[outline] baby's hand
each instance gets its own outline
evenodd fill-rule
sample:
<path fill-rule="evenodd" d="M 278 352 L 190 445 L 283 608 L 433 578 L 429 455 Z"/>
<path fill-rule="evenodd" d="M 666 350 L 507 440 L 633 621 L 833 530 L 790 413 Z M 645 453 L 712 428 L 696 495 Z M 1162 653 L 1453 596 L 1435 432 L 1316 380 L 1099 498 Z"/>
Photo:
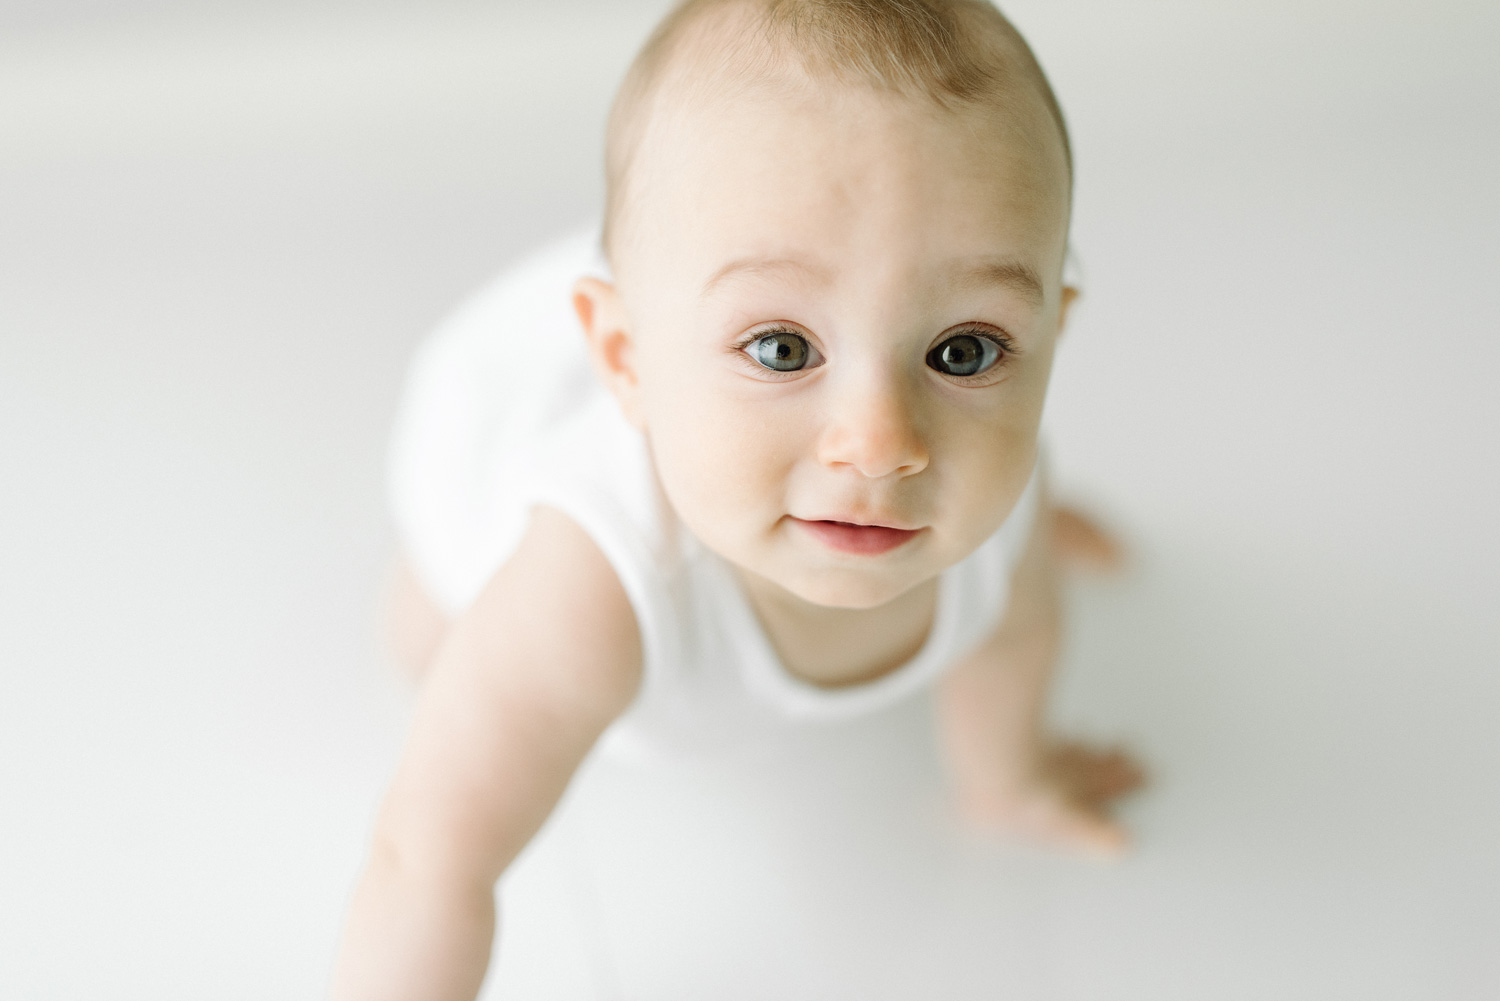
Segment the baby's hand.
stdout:
<path fill-rule="evenodd" d="M 1123 543 L 1096 520 L 1089 515 L 1075 508 L 1059 505 L 1053 509 L 1052 541 L 1056 555 L 1065 567 L 1100 572 L 1117 571 L 1126 562 Z"/>
<path fill-rule="evenodd" d="M 1041 753 L 1032 774 L 1001 795 L 962 797 L 958 806 L 966 822 L 987 832 L 1015 835 L 1051 847 L 1103 859 L 1118 858 L 1130 844 L 1126 831 L 1109 815 L 1112 802 L 1144 785 L 1144 771 L 1127 753 L 1117 749 L 1100 750 L 1078 742 L 1060 741 L 1049 744 Z"/>

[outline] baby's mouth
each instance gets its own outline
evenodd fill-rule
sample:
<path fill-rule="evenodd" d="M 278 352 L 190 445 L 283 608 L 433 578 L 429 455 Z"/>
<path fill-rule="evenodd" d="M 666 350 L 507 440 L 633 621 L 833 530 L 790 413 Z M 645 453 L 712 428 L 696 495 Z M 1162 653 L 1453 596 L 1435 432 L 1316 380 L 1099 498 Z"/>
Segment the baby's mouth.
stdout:
<path fill-rule="evenodd" d="M 880 555 L 891 551 L 903 545 L 919 534 L 921 530 L 907 530 L 878 525 L 863 525 L 846 522 L 827 520 L 805 520 L 792 517 L 792 521 L 825 545 L 840 552 L 858 555 Z"/>

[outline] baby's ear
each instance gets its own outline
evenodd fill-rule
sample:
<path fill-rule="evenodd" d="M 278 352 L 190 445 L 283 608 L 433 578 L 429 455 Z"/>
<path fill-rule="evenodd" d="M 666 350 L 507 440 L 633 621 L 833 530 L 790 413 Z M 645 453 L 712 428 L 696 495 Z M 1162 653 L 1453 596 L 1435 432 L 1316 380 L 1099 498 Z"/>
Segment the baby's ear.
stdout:
<path fill-rule="evenodd" d="M 616 287 L 612 284 L 593 277 L 583 277 L 574 285 L 573 304 L 587 339 L 591 361 L 596 374 L 616 398 L 627 420 L 640 427 L 638 397 L 639 383 L 635 362 L 634 340 L 629 330 L 623 303 Z"/>
<path fill-rule="evenodd" d="M 1061 291 L 1058 327 L 1058 337 L 1065 332 L 1071 309 L 1081 294 L 1080 288 L 1070 285 L 1065 285 Z"/>

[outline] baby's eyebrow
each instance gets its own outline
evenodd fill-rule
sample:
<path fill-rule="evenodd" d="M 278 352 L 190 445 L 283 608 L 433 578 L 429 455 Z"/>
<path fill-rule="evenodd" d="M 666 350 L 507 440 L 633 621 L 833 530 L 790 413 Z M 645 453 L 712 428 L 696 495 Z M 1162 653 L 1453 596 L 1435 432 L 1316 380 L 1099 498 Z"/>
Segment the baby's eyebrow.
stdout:
<path fill-rule="evenodd" d="M 1045 302 L 1045 291 L 1041 280 L 1035 269 L 1024 263 L 1006 259 L 993 259 L 984 261 L 960 274 L 954 285 L 960 288 L 970 288 L 1000 285 L 1008 288 L 1025 298 L 1034 306 L 1040 307 Z"/>
<path fill-rule="evenodd" d="M 982 259 L 960 271 L 953 283 L 955 288 L 965 290 L 999 285 L 1013 291 L 1038 308 L 1045 302 L 1044 286 L 1036 270 L 1025 263 L 1004 258 Z M 831 274 L 827 269 L 793 258 L 748 257 L 735 260 L 718 269 L 704 284 L 700 297 L 707 298 L 730 280 L 745 277 L 758 277 L 789 271 L 825 284 L 831 281 Z"/>
<path fill-rule="evenodd" d="M 784 271 L 791 271 L 824 283 L 832 277 L 826 269 L 792 258 L 763 258 L 753 257 L 735 260 L 718 269 L 704 284 L 700 297 L 706 298 L 731 279 L 745 277 L 757 277 Z"/>

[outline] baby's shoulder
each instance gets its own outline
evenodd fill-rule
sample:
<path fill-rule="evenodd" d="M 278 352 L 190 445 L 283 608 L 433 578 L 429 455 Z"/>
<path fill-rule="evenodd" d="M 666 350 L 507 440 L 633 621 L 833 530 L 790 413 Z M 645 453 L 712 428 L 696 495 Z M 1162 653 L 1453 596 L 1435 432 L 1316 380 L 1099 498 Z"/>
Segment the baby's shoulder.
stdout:
<path fill-rule="evenodd" d="M 635 612 L 616 571 L 589 533 L 567 514 L 543 504 L 534 508 L 519 544 L 481 592 L 459 625 L 482 658 L 503 672 L 523 675 L 529 685 L 543 685 L 554 697 L 592 714 L 616 715 L 630 702 L 639 686 L 642 668 L 642 644 Z"/>

